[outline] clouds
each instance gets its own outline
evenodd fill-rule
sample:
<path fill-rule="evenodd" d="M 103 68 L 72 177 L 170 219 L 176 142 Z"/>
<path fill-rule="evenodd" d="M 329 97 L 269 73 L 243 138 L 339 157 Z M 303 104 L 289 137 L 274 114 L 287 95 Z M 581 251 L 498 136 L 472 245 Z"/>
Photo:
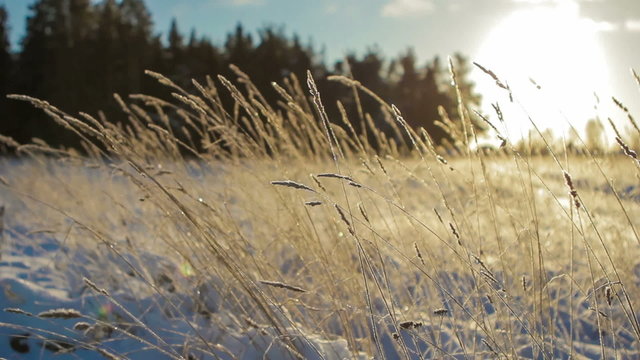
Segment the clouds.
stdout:
<path fill-rule="evenodd" d="M 626 30 L 632 32 L 640 32 L 640 19 L 628 19 L 630 20 L 626 20 L 624 25 Z"/>
<path fill-rule="evenodd" d="M 232 0 L 230 1 L 231 5 L 239 6 L 250 5 L 256 5 L 263 4 L 264 2 L 264 0 Z"/>
<path fill-rule="evenodd" d="M 265 4 L 265 0 L 208 0 L 208 5 L 221 6 L 219 5 L 237 7 L 255 5 L 263 5 Z"/>
<path fill-rule="evenodd" d="M 324 10 L 326 14 L 333 14 L 337 13 L 339 9 L 337 4 L 329 4 L 325 6 Z"/>
<path fill-rule="evenodd" d="M 580 18 L 586 28 L 593 32 L 611 34 L 631 33 L 640 35 L 640 0 L 384 0 L 381 6 L 377 10 L 380 17 L 392 19 L 403 19 L 423 17 L 429 15 L 433 18 L 452 16 L 467 18 L 472 16 L 476 17 L 480 14 L 499 17 L 506 16 L 515 11 L 531 9 L 551 9 L 571 13 Z"/>
<path fill-rule="evenodd" d="M 577 3 L 586 3 L 590 2 L 594 3 L 598 2 L 602 2 L 602 0 L 511 0 L 512 2 L 517 3 L 538 4 L 557 4 L 574 2 Z"/>
<path fill-rule="evenodd" d="M 381 8 L 381 15 L 384 17 L 398 18 L 416 16 L 424 15 L 432 13 L 436 10 L 436 7 L 432 0 L 392 0 Z"/>
<path fill-rule="evenodd" d="M 607 21 L 596 21 L 589 19 L 588 19 L 584 21 L 586 21 L 594 31 L 599 32 L 612 32 L 620 30 L 620 28 L 619 24 Z"/>
<path fill-rule="evenodd" d="M 588 27 L 592 31 L 607 33 L 626 32 L 631 32 L 636 33 L 640 32 L 640 18 L 637 16 L 630 17 L 631 14 L 640 14 L 640 1 L 636 0 L 509 0 L 513 5 L 521 7 L 527 7 L 537 6 L 559 8 L 563 6 L 573 8 Z"/>

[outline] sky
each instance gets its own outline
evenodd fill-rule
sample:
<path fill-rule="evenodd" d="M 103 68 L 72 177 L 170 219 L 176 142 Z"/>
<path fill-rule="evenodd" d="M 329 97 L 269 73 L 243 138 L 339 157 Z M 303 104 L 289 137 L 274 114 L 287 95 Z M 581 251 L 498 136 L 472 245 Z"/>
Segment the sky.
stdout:
<path fill-rule="evenodd" d="M 522 97 L 532 98 L 530 77 L 541 85 L 545 96 L 570 108 L 582 107 L 582 110 L 567 110 L 562 116 L 584 120 L 594 108 L 595 91 L 607 113 L 599 116 L 622 116 L 609 106 L 611 94 L 622 100 L 631 110 L 640 108 L 640 94 L 630 74 L 631 67 L 640 71 L 640 27 L 640 0 L 180 0 L 147 0 L 157 32 L 165 34 L 173 17 L 177 18 L 180 29 L 186 34 L 193 28 L 219 45 L 223 43 L 226 35 L 239 22 L 252 32 L 266 25 L 283 26 L 287 34 L 297 33 L 303 41 L 311 41 L 316 49 L 323 49 L 328 64 L 352 51 L 362 54 L 371 46 L 378 46 L 387 57 L 396 56 L 411 46 L 421 62 L 439 55 L 443 58 L 458 51 L 508 79 L 513 88 L 527 88 Z M 23 34 L 25 20 L 31 0 L 0 0 L 9 10 L 12 42 L 16 49 Z M 472 76 L 485 96 L 484 109 L 489 111 L 491 102 L 505 100 L 491 79 L 477 70 Z M 558 121 L 547 112 L 536 115 L 548 119 L 548 127 L 559 128 Z M 539 103 L 518 105 L 539 108 Z"/>
<path fill-rule="evenodd" d="M 501 10 L 492 5 L 490 11 L 483 11 L 486 0 L 342 0 L 146 0 L 147 5 L 151 11 L 158 32 L 166 33 L 172 18 L 176 17 L 181 30 L 187 33 L 193 28 L 220 44 L 224 41 L 225 36 L 239 21 L 249 29 L 254 30 L 266 25 L 283 25 L 286 32 L 299 34 L 303 40 L 312 39 L 315 45 L 326 48 L 327 59 L 333 60 L 351 50 L 363 52 L 367 47 L 377 44 L 387 55 L 395 55 L 411 45 L 421 57 L 428 58 L 436 54 L 445 54 L 460 50 L 476 48 L 483 35 L 506 8 Z M 33 0 L 0 0 L 9 9 L 12 44 L 18 44 L 23 32 L 28 5 Z M 465 22 L 464 28 L 458 25 Z"/>

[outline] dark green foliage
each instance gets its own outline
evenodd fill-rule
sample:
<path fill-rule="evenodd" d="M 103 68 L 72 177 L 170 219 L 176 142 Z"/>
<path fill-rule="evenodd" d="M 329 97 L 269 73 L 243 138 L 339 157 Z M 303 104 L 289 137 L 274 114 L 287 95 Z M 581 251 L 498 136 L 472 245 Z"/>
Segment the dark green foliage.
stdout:
<path fill-rule="evenodd" d="M 19 54 L 12 55 L 9 50 L 5 9 L 0 7 L 0 67 L 8 70 L 0 72 L 0 89 L 3 98 L 0 102 L 0 133 L 13 137 L 20 142 L 29 142 L 35 136 L 53 145 L 78 146 L 76 136 L 48 119 L 46 115 L 26 104 L 4 99 L 4 93 L 20 93 L 43 99 L 72 114 L 81 111 L 97 116 L 102 112 L 112 121 L 120 123 L 124 118 L 111 94 L 143 93 L 169 100 L 167 91 L 143 73 L 147 69 L 162 73 L 187 90 L 193 90 L 191 79 L 204 83 L 206 76 L 221 74 L 233 81 L 237 76 L 228 65 L 234 64 L 249 76 L 272 107 L 281 99 L 271 86 L 272 81 L 282 82 L 283 77 L 294 75 L 302 81 L 308 68 L 313 72 L 332 120 L 341 124 L 335 103 L 339 101 L 343 104 L 355 128 L 362 129 L 365 115 L 358 111 L 353 90 L 341 84 L 324 80 L 327 75 L 337 74 L 353 77 L 382 98 L 397 105 L 411 126 L 424 126 L 438 142 L 447 135 L 433 124 L 438 118 L 438 105 L 442 105 L 454 119 L 457 115 L 455 92 L 444 86 L 449 80 L 448 71 L 441 66 L 437 58 L 423 66 L 417 65 L 414 53 L 410 51 L 388 62 L 375 47 L 360 57 L 352 53 L 330 69 L 326 67 L 317 51 L 310 45 L 304 45 L 296 35 L 288 37 L 282 28 L 267 26 L 260 30 L 255 38 L 239 24 L 228 35 L 223 46 L 215 46 L 208 38 L 199 37 L 194 29 L 186 41 L 175 18 L 165 37 L 166 45 L 154 31 L 151 16 L 143 0 L 39 0 L 32 4 Z M 368 95 L 359 94 L 364 110 L 389 137 L 397 136 L 384 120 L 380 104 Z M 467 80 L 468 62 L 461 56 L 456 54 L 457 70 L 463 96 L 472 104 L 478 104 L 480 100 Z M 222 101 L 230 106 L 232 99 L 228 94 L 221 92 Z M 180 127 L 177 117 L 173 123 Z"/>
<path fill-rule="evenodd" d="M 6 114 L 8 109 L 8 100 L 2 95 L 7 93 L 9 88 L 9 82 L 14 69 L 13 62 L 10 51 L 9 34 L 9 30 L 7 24 L 8 19 L 7 12 L 4 6 L 0 6 L 0 85 L 0 114 Z M 6 119 L 0 119 L 0 133 L 6 133 L 11 131 L 12 129 Z M 3 147 L 0 144 L 0 149 Z"/>
<path fill-rule="evenodd" d="M 437 141 L 446 136 L 443 130 L 432 125 L 435 120 L 440 120 L 437 105 L 441 105 L 448 110 L 455 108 L 456 100 L 454 92 L 450 95 L 442 91 L 444 79 L 449 79 L 449 73 L 441 70 L 439 58 L 436 58 L 422 69 L 416 69 L 415 64 L 415 55 L 409 50 L 399 61 L 402 68 L 402 76 L 399 82 L 395 85 L 394 100 L 408 122 L 413 128 L 422 127 L 428 129 L 432 137 Z"/>

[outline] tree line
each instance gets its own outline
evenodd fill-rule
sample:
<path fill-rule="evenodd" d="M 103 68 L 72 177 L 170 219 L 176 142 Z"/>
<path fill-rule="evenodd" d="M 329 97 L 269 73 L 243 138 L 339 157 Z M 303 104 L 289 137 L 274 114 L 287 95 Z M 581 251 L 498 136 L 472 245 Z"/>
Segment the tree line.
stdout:
<path fill-rule="evenodd" d="M 53 145 L 75 146 L 77 141 L 74 136 L 28 104 L 6 99 L 6 93 L 24 94 L 42 99 L 69 113 L 83 112 L 117 121 L 125 118 L 113 98 L 113 93 L 126 94 L 141 93 L 167 99 L 168 91 L 143 72 L 148 69 L 165 75 L 181 86 L 191 89 L 191 78 L 203 82 L 207 75 L 221 74 L 230 79 L 236 78 L 229 65 L 234 64 L 249 76 L 270 103 L 275 104 L 280 98 L 270 84 L 292 74 L 303 80 L 307 70 L 312 70 L 331 117 L 340 116 L 335 105 L 339 99 L 352 119 L 360 117 L 352 89 L 325 79 L 330 75 L 343 75 L 352 77 L 387 101 L 396 105 L 411 125 L 425 127 L 438 143 L 448 136 L 435 122 L 440 118 L 439 105 L 452 117 L 458 112 L 455 93 L 448 84 L 450 80 L 447 67 L 436 57 L 420 66 L 411 48 L 394 58 L 386 59 L 379 48 L 371 47 L 363 54 L 349 53 L 342 59 L 327 66 L 320 52 L 309 43 L 303 43 L 297 35 L 287 36 L 282 28 L 268 25 L 254 33 L 247 32 L 240 23 L 227 34 L 223 44 L 218 44 L 192 30 L 187 37 L 181 32 L 177 19 L 173 20 L 165 36 L 156 32 L 151 15 L 143 0 L 39 0 L 31 3 L 24 34 L 17 52 L 12 52 L 9 40 L 8 15 L 6 8 L 0 7 L 0 134 L 12 137 L 19 142 L 30 142 L 35 137 Z M 473 92 L 473 84 L 468 80 L 469 64 L 464 56 L 456 54 L 458 82 L 467 102 L 478 105 L 481 97 Z M 379 104 L 371 97 L 361 96 L 362 106 L 377 124 L 384 124 Z M 231 96 L 223 99 L 228 105 L 232 104 Z"/>

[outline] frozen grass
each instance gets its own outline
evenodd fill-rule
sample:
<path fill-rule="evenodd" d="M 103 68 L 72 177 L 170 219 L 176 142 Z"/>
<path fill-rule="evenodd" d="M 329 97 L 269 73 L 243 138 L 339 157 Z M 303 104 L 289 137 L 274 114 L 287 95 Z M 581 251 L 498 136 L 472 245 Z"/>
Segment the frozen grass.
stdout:
<path fill-rule="evenodd" d="M 129 121 L 118 126 L 83 115 L 74 118 L 41 101 L 22 97 L 47 111 L 54 120 L 84 138 L 88 157 L 35 142 L 29 145 L 15 145 L 29 160 L 2 160 L 0 193 L 6 206 L 0 282 L 4 292 L 0 322 L 4 336 L 1 350 L 44 359 L 56 351 L 61 358 L 260 358 L 415 358 L 632 358 L 640 356 L 640 327 L 636 313 L 640 282 L 637 165 L 630 148 L 622 155 L 574 155 L 544 144 L 549 156 L 536 156 L 507 142 L 504 150 L 488 155 L 474 148 L 475 130 L 466 109 L 462 119 L 442 119 L 455 141 L 449 148 L 434 147 L 427 133 L 406 128 L 399 109 L 378 100 L 399 137 L 393 140 L 374 128 L 359 134 L 347 119 L 328 119 L 311 76 L 307 81 L 310 97 L 295 77 L 286 80 L 280 104 L 266 104 L 245 75 L 238 71 L 238 86 L 220 77 L 221 88 L 196 84 L 200 94 L 189 94 L 158 74 L 152 74 L 174 92 L 175 105 L 143 96 L 132 96 L 130 104 L 121 103 Z M 205 139 L 198 147 L 171 126 L 166 113 L 176 110 L 189 131 Z M 232 93 L 237 106 L 226 110 L 220 105 L 218 90 Z M 365 96 L 373 96 L 358 83 L 346 78 L 334 78 Z"/>

